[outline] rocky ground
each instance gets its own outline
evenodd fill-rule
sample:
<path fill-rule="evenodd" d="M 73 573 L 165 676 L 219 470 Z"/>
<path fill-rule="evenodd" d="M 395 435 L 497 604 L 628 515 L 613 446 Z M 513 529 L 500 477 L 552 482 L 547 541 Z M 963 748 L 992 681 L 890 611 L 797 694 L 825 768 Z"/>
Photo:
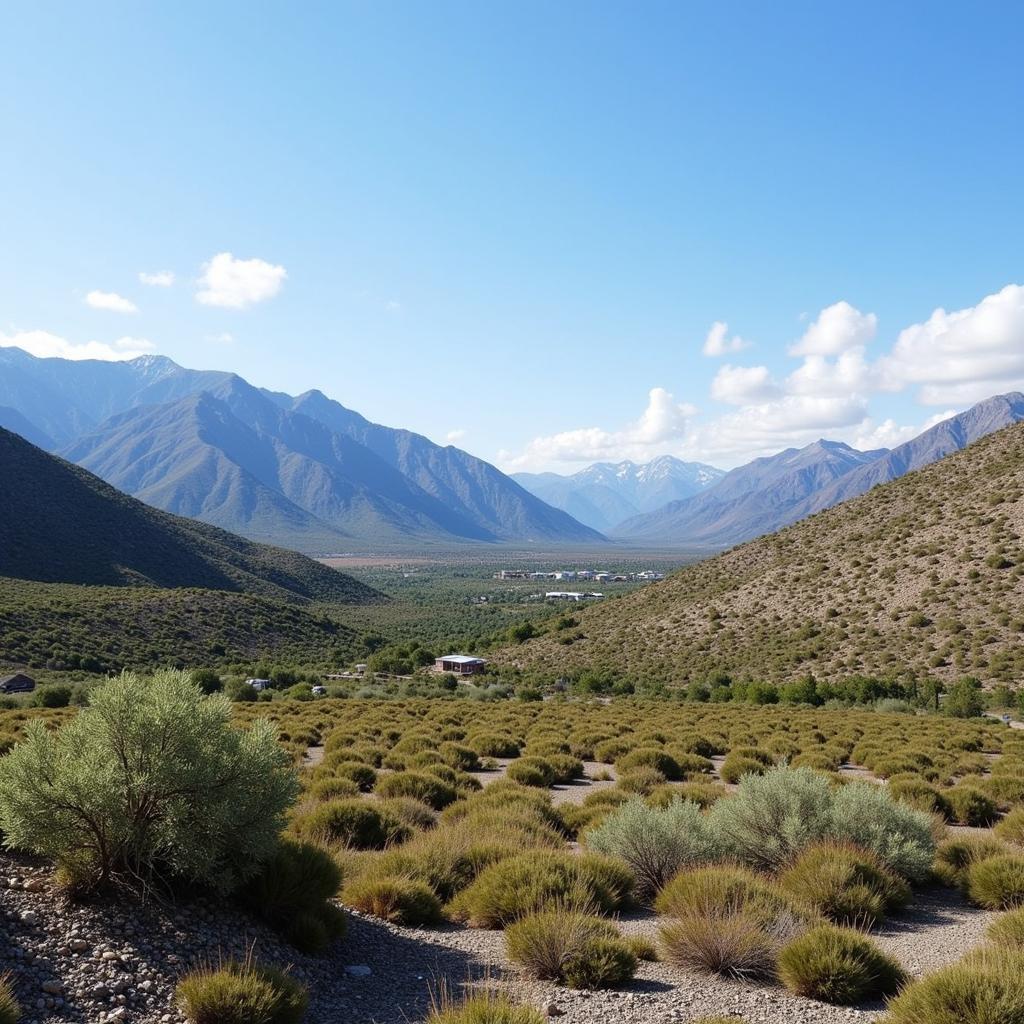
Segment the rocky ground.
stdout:
<path fill-rule="evenodd" d="M 323 957 L 304 957 L 246 916 L 199 900 L 173 907 L 129 902 L 67 905 L 53 895 L 45 868 L 27 859 L 0 854 L 0 971 L 11 970 L 28 1024 L 124 1021 L 134 1024 L 178 1024 L 183 1020 L 173 1006 L 173 987 L 180 974 L 191 966 L 245 956 L 251 946 L 258 961 L 286 965 L 311 989 L 310 1024 L 414 1024 L 425 1017 L 432 993 L 443 981 L 452 987 L 488 980 L 567 1024 L 682 1024 L 705 1014 L 740 1014 L 753 1024 L 834 1024 L 875 1020 L 881 1007 L 834 1008 L 789 995 L 779 988 L 750 986 L 683 972 L 664 964 L 642 964 L 635 982 L 622 992 L 574 992 L 524 978 L 506 964 L 502 933 L 451 926 L 427 930 L 393 927 L 352 913 L 348 937 Z M 991 916 L 968 906 L 951 893 L 921 893 L 910 910 L 875 933 L 876 939 L 916 975 L 956 960 L 980 941 Z M 658 924 L 649 914 L 624 918 L 623 930 L 654 936 Z"/>

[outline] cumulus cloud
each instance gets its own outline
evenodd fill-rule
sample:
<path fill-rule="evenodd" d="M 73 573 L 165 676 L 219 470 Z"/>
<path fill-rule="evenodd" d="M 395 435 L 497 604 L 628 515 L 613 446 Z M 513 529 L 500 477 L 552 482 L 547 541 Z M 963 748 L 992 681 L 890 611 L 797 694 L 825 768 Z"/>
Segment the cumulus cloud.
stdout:
<path fill-rule="evenodd" d="M 711 395 L 715 400 L 736 405 L 745 405 L 774 398 L 780 395 L 780 387 L 773 379 L 767 367 L 763 366 L 742 367 L 725 364 L 718 371 L 711 384 Z"/>
<path fill-rule="evenodd" d="M 728 324 L 717 320 L 708 331 L 702 349 L 704 355 L 710 357 L 720 357 L 727 354 L 737 352 L 749 347 L 750 343 L 737 335 L 728 336 Z"/>
<path fill-rule="evenodd" d="M 821 311 L 818 317 L 810 326 L 799 341 L 789 348 L 790 354 L 796 356 L 835 356 L 851 348 L 866 346 L 874 338 L 877 328 L 877 318 L 874 313 L 862 314 L 846 301 L 839 301 Z"/>
<path fill-rule="evenodd" d="M 85 297 L 86 304 L 95 309 L 121 313 L 134 313 L 138 311 L 138 307 L 130 300 L 116 293 L 97 290 L 91 290 Z"/>
<path fill-rule="evenodd" d="M 164 287 L 171 287 L 175 281 L 175 274 L 171 271 L 158 271 L 153 273 L 139 272 L 138 277 L 141 283 L 149 286 Z"/>
<path fill-rule="evenodd" d="M 926 419 L 922 424 L 900 426 L 891 417 L 877 424 L 870 418 L 865 420 L 860 426 L 850 442 L 853 447 L 866 451 L 882 448 L 893 448 L 910 440 L 939 423 L 957 414 L 957 409 L 948 409 Z"/>
<path fill-rule="evenodd" d="M 455 428 L 447 432 L 446 439 L 449 444 L 456 444 L 466 436 L 466 430 L 462 428 Z"/>
<path fill-rule="evenodd" d="M 692 405 L 677 402 L 671 393 L 657 386 L 649 391 L 648 404 L 639 418 L 617 432 L 595 427 L 580 428 L 533 439 L 519 456 L 506 452 L 499 453 L 499 461 L 510 471 L 528 470 L 558 463 L 574 463 L 626 459 L 646 460 L 664 452 L 666 445 L 678 445 L 686 433 L 688 419 L 697 412 Z"/>
<path fill-rule="evenodd" d="M 279 291 L 288 274 L 285 268 L 257 258 L 245 260 L 237 259 L 229 252 L 221 252 L 203 265 L 196 298 L 201 304 L 226 308 L 241 309 L 274 297 Z"/>
<path fill-rule="evenodd" d="M 92 340 L 77 344 L 45 330 L 27 330 L 7 334 L 0 331 L 0 347 L 18 347 L 32 355 L 41 358 L 57 357 L 72 360 L 96 359 L 110 361 L 128 360 L 154 351 L 155 345 L 146 339 L 129 337 L 123 337 L 109 343 Z"/>
<path fill-rule="evenodd" d="M 951 312 L 939 308 L 924 322 L 910 326 L 901 331 L 891 352 L 878 362 L 882 386 L 892 390 L 900 390 L 908 386 L 917 387 L 917 400 L 926 405 L 966 405 L 994 394 L 1024 387 L 1024 286 L 1011 284 L 981 300 L 976 306 Z"/>

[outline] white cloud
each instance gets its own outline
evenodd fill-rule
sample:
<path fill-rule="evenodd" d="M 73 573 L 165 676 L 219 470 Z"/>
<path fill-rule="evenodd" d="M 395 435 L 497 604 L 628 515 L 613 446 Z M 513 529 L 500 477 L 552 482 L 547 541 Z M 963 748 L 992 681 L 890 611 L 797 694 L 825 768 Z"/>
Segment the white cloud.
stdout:
<path fill-rule="evenodd" d="M 175 274 L 171 271 L 158 271 L 153 273 L 139 272 L 138 277 L 141 283 L 151 286 L 162 287 L 171 287 L 175 281 Z"/>
<path fill-rule="evenodd" d="M 207 335 L 206 340 L 217 344 L 228 345 L 233 344 L 235 340 L 234 335 L 229 332 L 221 332 L 215 334 Z"/>
<path fill-rule="evenodd" d="M 860 426 L 850 443 L 856 448 L 866 451 L 882 448 L 893 448 L 908 441 L 941 422 L 955 415 L 957 410 L 949 409 L 929 417 L 923 424 L 899 426 L 891 417 L 878 424 L 868 418 Z"/>
<path fill-rule="evenodd" d="M 37 357 L 43 358 L 56 357 L 72 360 L 94 359 L 110 361 L 127 360 L 154 351 L 155 345 L 146 339 L 123 337 L 108 344 L 94 340 L 77 344 L 45 330 L 28 330 L 6 334 L 0 331 L 0 347 L 18 347 Z"/>
<path fill-rule="evenodd" d="M 774 381 L 767 367 L 763 366 L 742 367 L 725 364 L 718 371 L 711 384 L 711 395 L 715 400 L 736 405 L 745 405 L 774 398 L 781 394 L 779 385 Z"/>
<path fill-rule="evenodd" d="M 1024 286 L 1011 284 L 981 300 L 976 306 L 952 312 L 939 308 L 923 323 L 915 324 L 901 331 L 891 352 L 879 361 L 882 386 L 892 390 L 900 390 L 907 386 L 917 386 L 917 400 L 926 405 L 967 405 L 991 395 L 1024 387 Z"/>
<path fill-rule="evenodd" d="M 528 470 L 558 463 L 576 463 L 629 458 L 644 461 L 664 452 L 666 445 L 679 443 L 685 435 L 688 419 L 697 412 L 692 405 L 677 402 L 667 390 L 657 387 L 649 391 L 648 405 L 637 420 L 618 431 L 610 431 L 597 427 L 581 428 L 533 439 L 519 456 L 506 452 L 499 453 L 499 460 L 508 471 Z"/>
<path fill-rule="evenodd" d="M 85 297 L 86 304 L 95 309 L 123 313 L 134 313 L 138 311 L 138 307 L 130 300 L 116 293 L 97 290 L 91 290 Z"/>
<path fill-rule="evenodd" d="M 734 353 L 749 347 L 750 343 L 737 335 L 728 337 L 728 324 L 717 320 L 708 331 L 702 349 L 704 355 L 710 357 L 719 357 L 730 353 Z"/>
<path fill-rule="evenodd" d="M 724 466 L 738 465 L 755 457 L 774 454 L 787 447 L 801 447 L 818 439 L 860 425 L 867 415 L 867 399 L 862 396 L 820 396 L 787 394 L 777 400 L 750 405 L 701 425 L 687 437 L 684 452 L 686 457 L 704 460 Z"/>
<path fill-rule="evenodd" d="M 822 310 L 818 317 L 810 326 L 799 341 L 789 348 L 790 354 L 796 356 L 835 356 L 848 349 L 865 346 L 874 338 L 877 327 L 877 317 L 873 314 L 862 314 L 846 301 L 840 301 Z"/>
<path fill-rule="evenodd" d="M 447 444 L 456 444 L 466 436 L 466 430 L 462 428 L 457 428 L 449 431 L 446 436 Z"/>
<path fill-rule="evenodd" d="M 875 384 L 875 374 L 873 368 L 866 361 L 864 348 L 858 346 L 843 352 L 835 360 L 819 355 L 808 355 L 801 365 L 786 380 L 785 388 L 789 393 L 816 395 L 833 395 L 872 390 Z"/>
<path fill-rule="evenodd" d="M 221 252 L 204 265 L 199 283 L 200 289 L 196 295 L 197 300 L 205 305 L 239 309 L 270 299 L 278 293 L 288 273 L 283 266 L 271 264 L 259 258 L 244 260 L 235 259 L 230 252 Z"/>

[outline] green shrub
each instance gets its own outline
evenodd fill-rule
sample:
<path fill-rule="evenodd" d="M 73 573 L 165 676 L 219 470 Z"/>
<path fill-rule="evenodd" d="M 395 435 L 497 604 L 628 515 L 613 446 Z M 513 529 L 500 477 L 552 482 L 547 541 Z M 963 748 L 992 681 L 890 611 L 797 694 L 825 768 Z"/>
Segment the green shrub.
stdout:
<path fill-rule="evenodd" d="M 475 771 L 479 769 L 480 763 L 479 754 L 473 748 L 453 742 L 445 742 L 438 748 L 438 752 L 444 763 L 460 771 Z"/>
<path fill-rule="evenodd" d="M 910 897 L 909 888 L 904 881 L 888 871 L 873 854 L 849 844 L 827 842 L 806 847 L 778 878 L 778 885 L 796 901 L 804 903 L 829 920 L 841 925 L 868 926 L 876 923 L 886 915 L 906 905 Z"/>
<path fill-rule="evenodd" d="M 725 914 L 734 910 L 747 910 L 761 919 L 768 920 L 794 911 L 792 901 L 775 884 L 745 868 L 728 865 L 710 865 L 680 872 L 662 890 L 655 902 L 655 908 L 660 915 L 683 918 L 696 914 Z"/>
<path fill-rule="evenodd" d="M 916 809 L 929 813 L 937 814 L 947 820 L 953 818 L 953 809 L 946 795 L 920 777 L 916 776 L 912 778 L 897 779 L 890 781 L 888 791 L 893 798 Z"/>
<path fill-rule="evenodd" d="M 705 820 L 696 804 L 675 800 L 663 809 L 649 807 L 641 798 L 634 798 L 611 812 L 598 827 L 586 834 L 586 845 L 595 851 L 623 859 L 630 867 L 636 879 L 636 895 L 642 899 L 652 898 L 683 867 L 710 859 L 715 851 L 708 835 Z"/>
<path fill-rule="evenodd" d="M 430 806 L 412 797 L 400 796 L 378 800 L 378 805 L 381 811 L 409 828 L 419 831 L 430 829 L 437 825 L 438 815 Z"/>
<path fill-rule="evenodd" d="M 21 1009 L 15 997 L 12 977 L 8 974 L 1 974 L 0 979 L 0 1024 L 16 1024 L 21 1018 Z"/>
<path fill-rule="evenodd" d="M 719 770 L 720 777 L 725 782 L 732 784 L 738 783 L 745 777 L 749 775 L 756 776 L 764 774 L 768 769 L 763 762 L 736 752 L 730 752 L 725 758 Z"/>
<path fill-rule="evenodd" d="M 494 733 L 482 733 L 468 736 L 465 741 L 466 745 L 475 751 L 480 757 L 507 758 L 517 758 L 520 751 L 520 743 L 511 736 Z"/>
<path fill-rule="evenodd" d="M 27 722 L 25 737 L 0 763 L 0 827 L 9 845 L 65 863 L 82 883 L 100 885 L 116 877 L 170 876 L 229 890 L 250 875 L 274 852 L 286 810 L 299 791 L 288 753 L 277 744 L 275 728 L 261 719 L 246 731 L 232 725 L 230 702 L 220 694 L 205 696 L 186 673 L 165 669 L 144 680 L 130 672 L 94 687 L 89 705 L 54 732 L 37 719 Z"/>
<path fill-rule="evenodd" d="M 341 884 L 341 871 L 330 855 L 312 844 L 283 839 L 272 857 L 261 866 L 260 872 L 246 883 L 240 894 L 240 899 L 246 907 L 291 941 L 303 952 L 320 953 L 332 940 L 344 936 L 345 919 L 329 901 L 335 897 Z"/>
<path fill-rule="evenodd" d="M 643 935 L 636 934 L 622 935 L 622 939 L 630 949 L 638 961 L 656 962 L 660 959 L 656 945 Z"/>
<path fill-rule="evenodd" d="M 475 993 L 458 1003 L 443 991 L 427 1020 L 427 1024 L 547 1024 L 547 1020 L 542 1014 L 530 1007 L 514 1005 L 505 995 L 493 992 Z"/>
<path fill-rule="evenodd" d="M 776 870 L 791 860 L 803 847 L 828 835 L 833 801 L 833 793 L 826 778 L 812 769 L 777 767 L 762 775 L 744 775 L 736 794 L 713 804 L 708 813 L 709 832 L 721 851 L 748 865 L 767 870 Z"/>
<path fill-rule="evenodd" d="M 646 796 L 667 783 L 665 777 L 655 769 L 650 767 L 637 767 L 618 776 L 617 784 L 620 790 L 628 794 Z"/>
<path fill-rule="evenodd" d="M 615 761 L 616 771 L 620 774 L 626 774 L 637 768 L 647 768 L 656 770 L 667 780 L 679 780 L 683 777 L 680 767 L 674 758 L 659 747 L 643 747 L 632 750 Z"/>
<path fill-rule="evenodd" d="M 1018 807 L 1011 810 L 995 827 L 994 832 L 1001 840 L 1019 845 L 1024 845 L 1024 807 Z"/>
<path fill-rule="evenodd" d="M 322 802 L 359 796 L 359 788 L 354 782 L 346 778 L 327 777 L 318 779 L 309 786 L 308 792 L 315 799 Z"/>
<path fill-rule="evenodd" d="M 970 954 L 961 961 L 930 974 L 908 986 L 889 1004 L 880 1024 L 1017 1024 L 1024 1019 L 1024 953 L 986 948 Z"/>
<path fill-rule="evenodd" d="M 961 784 L 949 790 L 945 794 L 952 808 L 954 820 L 961 824 L 977 827 L 988 827 L 998 819 L 998 810 L 994 801 L 975 786 Z"/>
<path fill-rule="evenodd" d="M 361 792 L 369 792 L 373 790 L 377 780 L 377 773 L 373 767 L 363 762 L 357 761 L 343 761 L 332 765 L 332 771 L 336 777 L 353 782 Z"/>
<path fill-rule="evenodd" d="M 966 875 L 966 892 L 970 899 L 978 905 L 990 910 L 1006 910 L 1024 904 L 1024 856 L 1015 854 L 1000 854 L 973 863 L 968 867 Z"/>
<path fill-rule="evenodd" d="M 989 940 L 1002 949 L 1024 951 L 1024 908 L 1019 908 L 999 915 L 989 926 L 986 933 Z"/>
<path fill-rule="evenodd" d="M 593 905 L 604 913 L 619 909 L 627 902 L 634 881 L 628 870 L 617 862 L 596 854 L 577 856 L 567 853 L 543 850 L 535 850 L 497 862 L 483 869 L 474 882 L 455 897 L 449 908 L 454 917 L 468 921 L 472 927 L 501 928 L 526 915 L 537 912 L 556 902 L 569 906 Z"/>
<path fill-rule="evenodd" d="M 533 977 L 565 983 L 571 987 L 591 989 L 613 987 L 630 979 L 636 971 L 636 956 L 611 923 L 570 905 L 522 917 L 506 929 L 506 947 L 510 959 L 524 967 Z"/>
<path fill-rule="evenodd" d="M 856 931 L 829 925 L 820 925 L 795 938 L 783 947 L 779 955 L 778 968 L 779 976 L 786 988 L 799 995 L 837 1005 L 853 1005 L 869 999 L 893 995 L 907 978 L 899 964 L 885 954 L 870 940 Z"/>
<path fill-rule="evenodd" d="M 589 990 L 615 987 L 631 980 L 637 968 L 637 959 L 629 944 L 617 937 L 611 938 L 595 938 L 576 949 L 569 957 L 564 968 L 565 983 L 572 988 Z"/>
<path fill-rule="evenodd" d="M 350 907 L 395 924 L 414 926 L 434 924 L 440 921 L 442 916 L 441 904 L 434 892 L 425 882 L 405 877 L 381 875 L 372 872 L 365 876 L 354 880 L 345 886 L 342 899 Z"/>
<path fill-rule="evenodd" d="M 975 863 L 1010 851 L 1001 841 L 990 836 L 964 836 L 947 840 L 938 847 L 932 869 L 932 873 L 936 881 L 951 887 L 966 885 L 967 870 Z"/>
<path fill-rule="evenodd" d="M 458 794 L 455 788 L 432 773 L 404 771 L 382 777 L 377 781 L 376 792 L 381 798 L 397 797 L 401 796 L 414 798 L 436 810 L 442 810 L 457 799 Z"/>
<path fill-rule="evenodd" d="M 247 963 L 230 963 L 217 969 L 207 968 L 194 971 L 184 976 L 176 987 L 176 1000 L 183 1014 L 191 1024 L 301 1024 L 309 1001 L 306 989 L 282 971 Z"/>
<path fill-rule="evenodd" d="M 301 837 L 327 840 L 362 850 L 381 849 L 390 842 L 397 842 L 409 836 L 410 830 L 388 815 L 382 812 L 377 805 L 367 800 L 355 798 L 322 803 L 295 820 L 295 828 Z"/>

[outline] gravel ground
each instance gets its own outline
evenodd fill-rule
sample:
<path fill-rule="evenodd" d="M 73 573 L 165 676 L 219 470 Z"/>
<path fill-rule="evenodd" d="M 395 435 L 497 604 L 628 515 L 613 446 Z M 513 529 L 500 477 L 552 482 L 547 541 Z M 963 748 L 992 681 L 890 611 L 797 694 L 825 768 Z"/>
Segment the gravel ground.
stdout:
<path fill-rule="evenodd" d="M 752 986 L 684 972 L 665 964 L 641 963 L 636 981 L 622 992 L 575 992 L 525 978 L 505 962 L 503 933 L 450 926 L 432 929 L 401 928 L 352 913 L 348 937 L 321 958 L 302 956 L 246 916 L 198 900 L 171 908 L 126 902 L 63 906 L 50 891 L 47 871 L 29 860 L 0 854 L 0 962 L 13 972 L 25 1013 L 24 1024 L 124 1021 L 140 1024 L 178 1024 L 182 1019 L 173 1006 L 173 987 L 181 972 L 198 963 L 243 956 L 252 944 L 258 960 L 285 965 L 312 990 L 309 1024 L 415 1024 L 428 1012 L 431 993 L 443 981 L 453 988 L 484 981 L 508 988 L 514 996 L 569 1024 L 682 1024 L 705 1014 L 740 1014 L 752 1024 L 837 1024 L 877 1019 L 881 1007 L 835 1008 L 793 996 L 778 988 Z M 980 941 L 992 915 L 970 907 L 952 893 L 920 893 L 913 907 L 875 933 L 876 940 L 916 975 L 955 961 Z M 635 914 L 620 921 L 625 932 L 655 936 L 658 924 L 651 914 Z"/>

